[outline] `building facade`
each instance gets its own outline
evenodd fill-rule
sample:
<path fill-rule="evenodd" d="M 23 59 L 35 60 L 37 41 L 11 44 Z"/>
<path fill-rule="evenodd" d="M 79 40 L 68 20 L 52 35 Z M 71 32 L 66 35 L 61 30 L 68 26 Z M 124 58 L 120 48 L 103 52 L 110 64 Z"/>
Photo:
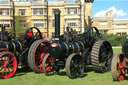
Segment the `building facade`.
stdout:
<path fill-rule="evenodd" d="M 18 23 L 16 21 L 17 18 L 20 19 L 19 21 L 22 27 L 33 27 L 33 26 L 38 28 L 44 33 L 48 36 L 52 36 L 54 33 L 55 24 L 54 15 L 54 9 L 59 9 L 61 12 L 60 19 L 61 17 L 60 24 L 60 30 L 61 34 L 63 34 L 66 27 L 71 27 L 77 31 L 80 32 L 84 32 L 87 28 L 91 26 L 92 8 L 92 4 L 94 0 L 76 0 L 71 2 L 67 0 L 48 1 L 46 1 L 48 0 L 0 0 L 0 25 L 4 23 L 5 24 L 6 24 L 9 29 L 14 28 L 14 23 Z"/>
<path fill-rule="evenodd" d="M 96 17 L 92 19 L 92 26 L 96 26 L 100 31 L 101 33 L 106 34 L 104 33 L 112 34 L 116 34 L 120 36 L 123 35 L 128 35 L 128 20 L 126 19 L 114 19 L 113 14 L 112 16 L 112 11 L 111 10 L 106 13 L 106 17 Z"/>

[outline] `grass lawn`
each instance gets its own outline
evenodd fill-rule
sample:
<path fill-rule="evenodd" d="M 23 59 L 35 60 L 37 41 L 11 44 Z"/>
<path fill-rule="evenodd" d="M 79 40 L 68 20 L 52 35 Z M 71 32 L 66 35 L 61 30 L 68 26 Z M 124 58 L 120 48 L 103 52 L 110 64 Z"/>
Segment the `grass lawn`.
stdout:
<path fill-rule="evenodd" d="M 128 79 L 121 82 L 113 82 L 111 72 L 108 72 L 103 74 L 99 73 L 95 73 L 92 69 L 93 68 L 87 68 L 87 73 L 86 71 L 83 78 L 73 79 L 69 79 L 66 75 L 65 71 L 60 71 L 60 75 L 49 76 L 45 76 L 45 74 L 41 73 L 43 74 L 39 74 L 32 72 L 17 72 L 15 76 L 9 79 L 0 79 L 0 85 L 127 85 L 128 83 Z M 121 51 L 121 49 L 119 48 L 114 48 L 114 53 L 120 53 Z"/>

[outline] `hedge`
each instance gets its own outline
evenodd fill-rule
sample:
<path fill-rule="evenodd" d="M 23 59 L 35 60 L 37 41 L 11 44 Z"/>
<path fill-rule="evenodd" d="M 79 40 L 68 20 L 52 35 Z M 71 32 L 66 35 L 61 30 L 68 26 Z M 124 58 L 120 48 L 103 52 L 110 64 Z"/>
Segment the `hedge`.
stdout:
<path fill-rule="evenodd" d="M 110 42 L 112 46 L 122 46 L 126 40 L 126 38 L 128 35 L 118 36 L 119 35 L 107 34 L 102 34 L 102 39 L 105 40 L 109 41 Z"/>

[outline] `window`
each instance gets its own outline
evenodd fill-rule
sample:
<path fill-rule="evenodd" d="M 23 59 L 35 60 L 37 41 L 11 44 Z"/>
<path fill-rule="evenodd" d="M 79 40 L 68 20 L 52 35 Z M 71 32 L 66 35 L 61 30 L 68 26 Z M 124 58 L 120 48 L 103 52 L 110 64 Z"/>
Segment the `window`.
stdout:
<path fill-rule="evenodd" d="M 33 22 L 33 26 L 36 27 L 41 28 L 45 27 L 44 21 L 40 19 L 41 20 L 34 20 Z"/>
<path fill-rule="evenodd" d="M 41 2 L 42 1 L 34 0 L 32 2 L 32 4 L 40 4 Z"/>
<path fill-rule="evenodd" d="M 0 4 L 8 4 L 8 1 L 0 1 Z"/>
<path fill-rule="evenodd" d="M 9 16 L 10 15 L 9 10 L 10 9 L 0 9 L 0 16 Z"/>
<path fill-rule="evenodd" d="M 116 24 L 116 28 L 127 28 L 127 24 Z"/>
<path fill-rule="evenodd" d="M 119 32 L 121 33 L 117 33 L 117 35 L 122 36 L 123 35 L 127 35 L 127 33 L 125 32 Z"/>
<path fill-rule="evenodd" d="M 68 27 L 77 27 L 79 25 L 75 22 L 70 22 L 69 24 L 68 22 Z"/>
<path fill-rule="evenodd" d="M 38 27 L 39 28 L 44 27 L 44 23 L 34 23 L 34 27 Z"/>
<path fill-rule="evenodd" d="M 33 15 L 43 15 L 44 14 L 44 10 L 42 9 L 34 9 L 33 11 Z"/>
<path fill-rule="evenodd" d="M 4 24 L 5 27 L 9 28 L 10 26 L 10 24 Z M 0 26 L 1 28 L 3 24 L 0 24 Z"/>
<path fill-rule="evenodd" d="M 107 34 L 108 30 L 100 30 L 99 29 L 100 33 L 105 34 Z"/>
<path fill-rule="evenodd" d="M 68 8 L 67 10 L 67 14 L 77 14 L 77 8 Z"/>
<path fill-rule="evenodd" d="M 67 26 L 70 27 L 78 27 L 78 20 L 71 20 L 67 21 Z"/>
<path fill-rule="evenodd" d="M 25 16 L 25 9 L 20 9 L 20 16 Z"/>
<path fill-rule="evenodd" d="M 105 21 L 103 21 L 98 24 L 102 26 L 107 26 L 109 24 Z"/>
<path fill-rule="evenodd" d="M 26 27 L 26 21 L 24 20 L 20 22 L 22 27 Z"/>
<path fill-rule="evenodd" d="M 31 0 L 18 0 L 21 2 L 29 1 Z"/>

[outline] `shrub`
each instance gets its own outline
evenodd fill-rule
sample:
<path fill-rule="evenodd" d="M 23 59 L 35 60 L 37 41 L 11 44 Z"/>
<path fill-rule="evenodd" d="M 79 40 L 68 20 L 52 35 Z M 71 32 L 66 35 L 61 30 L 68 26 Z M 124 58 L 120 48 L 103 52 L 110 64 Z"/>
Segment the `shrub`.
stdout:
<path fill-rule="evenodd" d="M 126 38 L 128 35 L 118 36 L 119 35 L 107 34 L 102 34 L 102 39 L 105 40 L 109 41 L 110 42 L 112 46 L 122 46 L 126 40 Z"/>

